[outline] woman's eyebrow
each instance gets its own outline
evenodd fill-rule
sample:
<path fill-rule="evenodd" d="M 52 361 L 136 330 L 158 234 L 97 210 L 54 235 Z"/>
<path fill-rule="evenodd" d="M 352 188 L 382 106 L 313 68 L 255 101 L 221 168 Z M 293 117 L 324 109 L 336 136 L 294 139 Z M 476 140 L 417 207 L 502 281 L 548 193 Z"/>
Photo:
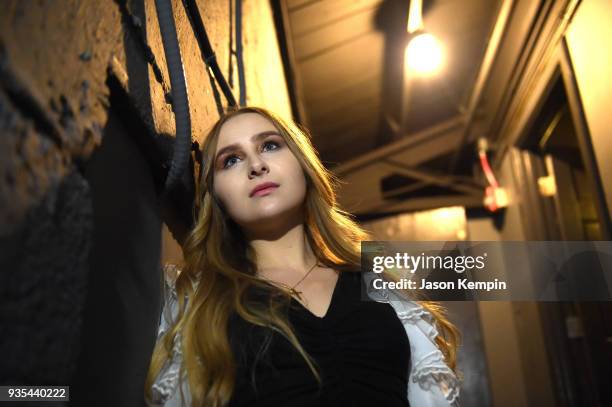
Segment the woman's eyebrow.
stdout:
<path fill-rule="evenodd" d="M 254 142 L 266 137 L 270 135 L 280 135 L 278 131 L 274 130 L 269 130 L 258 133 L 257 133 L 250 138 L 251 142 Z M 216 162 L 220 156 L 225 153 L 239 148 L 239 144 L 235 143 L 224 147 L 219 150 L 215 158 Z"/>

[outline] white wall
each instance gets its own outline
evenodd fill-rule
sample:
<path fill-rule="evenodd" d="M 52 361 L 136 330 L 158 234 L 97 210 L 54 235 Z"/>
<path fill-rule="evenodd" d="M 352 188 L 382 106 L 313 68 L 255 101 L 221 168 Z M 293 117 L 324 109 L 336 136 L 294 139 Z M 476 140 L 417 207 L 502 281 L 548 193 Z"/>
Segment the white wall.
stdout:
<path fill-rule="evenodd" d="M 612 158 L 612 121 L 610 117 L 610 100 L 612 96 L 612 78 L 611 74 L 612 56 L 612 2 L 608 0 L 583 0 L 580 5 L 574 17 L 566 34 L 567 41 L 586 118 L 591 137 L 608 207 L 609 214 L 612 218 Z"/>

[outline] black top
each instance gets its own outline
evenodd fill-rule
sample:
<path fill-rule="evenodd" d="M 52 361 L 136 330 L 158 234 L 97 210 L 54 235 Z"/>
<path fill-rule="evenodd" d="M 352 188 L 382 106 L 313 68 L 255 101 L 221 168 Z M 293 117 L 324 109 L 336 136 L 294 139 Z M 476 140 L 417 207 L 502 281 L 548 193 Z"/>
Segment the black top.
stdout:
<path fill-rule="evenodd" d="M 236 388 L 229 406 L 372 406 L 403 407 L 408 406 L 407 389 L 410 361 L 410 346 L 405 330 L 395 311 L 389 304 L 361 300 L 361 273 L 341 272 L 334 290 L 328 311 L 323 318 L 317 317 L 295 299 L 291 299 L 287 314 L 296 334 L 305 351 L 318 363 L 318 370 L 322 380 L 320 392 L 316 379 L 302 356 L 287 339 L 277 332 L 247 322 L 235 314 L 229 325 L 230 339 L 237 364 Z M 267 349 L 255 364 L 255 358 L 260 347 Z"/>

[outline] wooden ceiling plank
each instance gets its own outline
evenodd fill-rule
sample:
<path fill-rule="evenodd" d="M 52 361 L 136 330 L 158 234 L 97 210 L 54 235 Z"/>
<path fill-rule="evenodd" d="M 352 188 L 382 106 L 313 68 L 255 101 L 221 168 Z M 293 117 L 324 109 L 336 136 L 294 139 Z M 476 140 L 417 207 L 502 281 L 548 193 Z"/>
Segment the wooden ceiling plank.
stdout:
<path fill-rule="evenodd" d="M 313 119 L 310 128 L 313 132 L 313 136 L 320 149 L 324 150 L 335 147 L 338 143 L 336 140 L 342 138 L 343 142 L 350 141 L 346 138 L 358 135 L 363 136 L 366 132 L 369 137 L 373 137 L 378 131 L 378 125 L 380 118 L 380 96 L 372 94 L 370 98 L 350 98 L 345 100 L 334 108 L 328 104 L 327 111 L 323 112 L 323 116 L 319 115 L 318 118 Z"/>
<path fill-rule="evenodd" d="M 323 105 L 317 110 L 312 109 L 310 117 L 312 122 L 318 125 L 336 120 L 337 115 L 342 115 L 346 113 L 350 113 L 359 105 L 366 103 L 374 103 L 380 106 L 380 100 L 381 96 L 379 87 L 371 86 L 372 89 L 364 90 L 360 93 L 348 93 L 336 99 L 335 103 L 330 103 Z"/>
<path fill-rule="evenodd" d="M 361 76 L 358 78 L 348 78 L 340 84 L 332 88 L 317 89 L 315 93 L 314 91 L 306 101 L 311 107 L 311 109 L 319 108 L 323 108 L 328 104 L 333 104 L 333 101 L 337 98 L 343 98 L 350 94 L 351 95 L 359 94 L 363 88 L 372 87 L 380 89 L 381 83 L 380 70 L 374 70 L 372 71 L 366 72 L 367 76 Z"/>
<path fill-rule="evenodd" d="M 365 9 L 370 9 L 380 4 L 383 0 L 333 0 L 331 1 L 321 1 L 294 11 L 290 11 L 289 17 L 291 21 L 292 31 L 294 38 L 310 33 L 323 28 L 331 24 L 333 24 L 360 12 Z"/>
<path fill-rule="evenodd" d="M 369 122 L 378 122 L 378 109 L 380 104 L 378 98 L 370 98 L 361 103 L 356 104 L 352 108 L 338 111 L 333 120 L 325 121 L 321 121 L 316 123 L 311 123 L 311 127 L 315 128 L 318 133 L 323 134 L 327 134 L 341 132 L 345 129 L 355 128 L 358 123 Z"/>
<path fill-rule="evenodd" d="M 332 52 L 324 54 L 297 65 L 301 71 L 304 91 L 315 92 L 319 89 L 338 88 L 346 78 L 363 76 L 365 72 L 380 71 L 382 62 L 382 54 L 384 39 L 379 33 L 370 33 L 349 44 L 337 48 Z"/>
<path fill-rule="evenodd" d="M 315 54 L 321 53 L 330 48 L 346 42 L 375 29 L 371 20 L 373 20 L 376 8 L 369 8 L 361 11 L 361 12 L 346 18 L 336 23 L 302 36 L 295 38 L 294 43 L 297 60 L 304 60 Z"/>

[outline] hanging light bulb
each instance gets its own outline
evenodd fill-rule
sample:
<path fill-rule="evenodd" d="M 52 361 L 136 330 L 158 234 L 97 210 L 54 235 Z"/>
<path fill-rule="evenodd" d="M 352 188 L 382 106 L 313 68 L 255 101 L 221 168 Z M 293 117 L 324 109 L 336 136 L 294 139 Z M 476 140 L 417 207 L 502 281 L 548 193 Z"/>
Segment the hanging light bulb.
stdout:
<path fill-rule="evenodd" d="M 408 44 L 405 51 L 405 64 L 411 71 L 421 75 L 430 75 L 439 72 L 443 64 L 444 57 L 442 47 L 440 43 L 432 34 L 426 33 L 421 33 L 412 38 Z"/>

